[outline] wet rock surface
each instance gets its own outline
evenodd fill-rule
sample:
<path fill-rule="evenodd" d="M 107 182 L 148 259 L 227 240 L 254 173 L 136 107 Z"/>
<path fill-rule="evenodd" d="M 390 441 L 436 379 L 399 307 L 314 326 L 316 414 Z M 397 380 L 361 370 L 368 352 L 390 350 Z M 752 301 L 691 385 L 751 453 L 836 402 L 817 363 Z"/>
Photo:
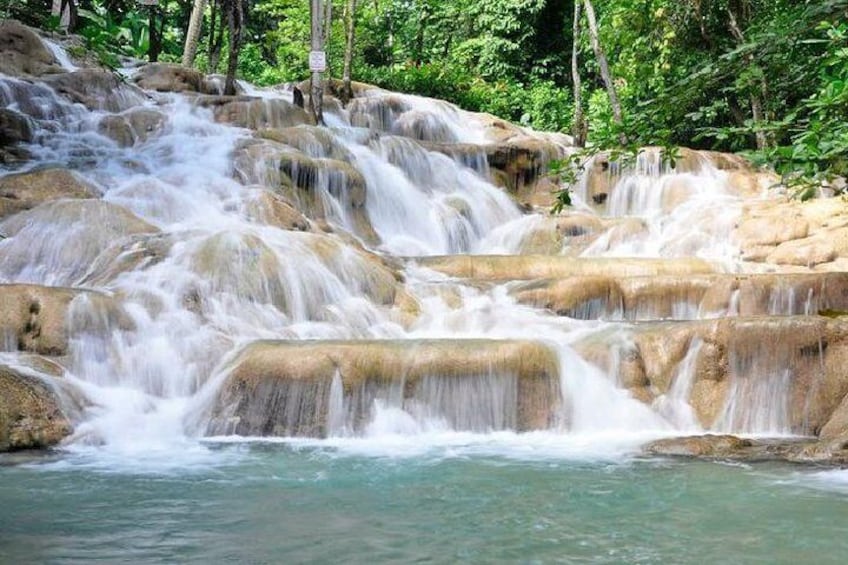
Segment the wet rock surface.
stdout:
<path fill-rule="evenodd" d="M 56 445 L 73 431 L 72 425 L 62 410 L 59 398 L 55 389 L 58 385 L 7 366 L 0 364 L 0 452 L 49 448 Z"/>

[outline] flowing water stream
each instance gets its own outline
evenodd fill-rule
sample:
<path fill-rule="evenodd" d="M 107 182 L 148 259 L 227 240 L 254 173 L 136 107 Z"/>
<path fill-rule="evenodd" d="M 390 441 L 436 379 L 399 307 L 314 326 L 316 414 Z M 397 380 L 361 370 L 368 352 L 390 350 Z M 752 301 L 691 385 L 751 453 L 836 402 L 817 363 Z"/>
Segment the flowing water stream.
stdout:
<path fill-rule="evenodd" d="M 483 151 L 445 152 L 445 143 L 484 147 L 490 141 L 476 120 L 444 102 L 376 92 L 327 115 L 331 128 L 297 128 L 281 153 L 241 159 L 255 139 L 252 130 L 217 122 L 213 110 L 182 94 L 114 94 L 116 106 L 93 111 L 69 102 L 46 86 L 0 77 L 0 100 L 35 119 L 32 168 L 57 165 L 71 168 L 100 192 L 99 200 L 58 200 L 0 222 L 0 282 L 86 288 L 121 299 L 117 318 L 101 301 L 83 294 L 71 303 L 66 378 L 88 399 L 58 455 L 20 467 L 0 468 L 2 507 L 20 509 L 0 516 L 0 556 L 9 562 L 180 558 L 211 561 L 240 558 L 259 562 L 346 559 L 473 561 L 570 558 L 587 562 L 695 562 L 767 558 L 771 563 L 815 559 L 847 548 L 830 526 L 844 511 L 844 498 L 820 495 L 814 486 L 844 493 L 844 476 L 801 473 L 782 467 L 750 469 L 638 460 L 638 446 L 649 439 L 704 431 L 689 401 L 702 341 L 688 343 L 668 390 L 650 403 L 635 398 L 621 380 L 640 323 L 659 320 L 703 320 L 739 314 L 733 299 L 716 312 L 700 308 L 701 295 L 657 298 L 630 309 L 624 300 L 602 299 L 567 317 L 516 300 L 517 271 L 502 279 L 466 279 L 441 273 L 425 259 L 461 255 L 516 257 L 548 223 L 545 212 L 526 213 L 494 181 Z M 531 340 L 551 351 L 557 367 L 557 408 L 546 429 L 518 434 L 519 376 L 497 364 L 461 380 L 425 374 L 411 397 L 401 385 L 352 396 L 337 373 L 323 391 L 327 437 L 266 439 L 234 437 L 227 421 L 218 426 L 210 411 L 240 352 L 257 340 L 378 343 L 474 340 Z M 596 239 L 576 252 L 564 243 L 552 260 L 620 258 L 703 259 L 711 275 L 749 270 L 729 234 L 744 200 L 728 188 L 727 174 L 705 159 L 695 171 L 675 172 L 648 151 L 628 171 L 611 171 L 615 189 L 599 204 L 585 183 L 575 191 L 575 212 L 610 223 Z M 791 424 L 788 407 L 792 362 L 765 348 L 739 346 L 729 354 L 733 384 L 714 429 L 741 434 L 782 435 L 805 432 Z M 280 171 L 311 186 L 296 204 L 327 230 L 290 231 L 265 221 L 267 194 L 281 185 Z M 126 145 L 104 135 L 103 118 L 129 115 L 139 106 L 157 114 L 156 132 Z M 385 283 L 374 270 L 382 259 L 401 269 L 405 290 L 420 306 L 417 318 L 405 322 L 380 294 Z M 812 290 L 772 292 L 767 315 L 811 314 Z M 289 92 L 242 87 L 263 104 L 292 100 Z M 304 399 L 288 417 L 298 421 L 314 417 Z M 586 352 L 598 340 L 604 344 L 603 364 Z M 26 365 L 25 357 L 9 350 L 1 361 Z"/>

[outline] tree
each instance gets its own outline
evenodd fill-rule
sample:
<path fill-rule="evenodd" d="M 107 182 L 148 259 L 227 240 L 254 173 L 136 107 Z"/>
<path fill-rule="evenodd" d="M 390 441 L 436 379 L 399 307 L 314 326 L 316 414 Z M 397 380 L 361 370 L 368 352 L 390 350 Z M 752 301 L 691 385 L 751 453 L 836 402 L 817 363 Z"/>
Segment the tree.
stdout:
<path fill-rule="evenodd" d="M 310 8 L 311 22 L 311 50 L 316 53 L 323 52 L 324 46 L 324 37 L 322 29 L 323 19 L 325 15 L 324 8 L 322 0 L 311 0 Z M 317 124 L 323 124 L 323 110 L 322 106 L 323 98 L 323 89 L 321 77 L 321 71 L 312 71 L 310 89 L 310 110 Z"/>
<path fill-rule="evenodd" d="M 238 58 L 241 46 L 242 35 L 243 13 L 242 0 L 225 0 L 227 8 L 227 16 L 229 32 L 229 49 L 227 70 L 224 94 L 229 95 L 236 95 L 235 81 L 235 77 L 238 64 Z"/>
<path fill-rule="evenodd" d="M 606 88 L 612 110 L 615 123 L 620 129 L 619 139 L 622 145 L 627 145 L 627 137 L 623 130 L 623 121 L 621 105 L 617 94 L 615 85 L 612 78 L 606 56 L 600 42 L 597 22 L 593 5 L 591 0 L 583 0 L 589 29 L 590 41 L 598 63 L 603 81 Z"/>
<path fill-rule="evenodd" d="M 194 66 L 193 65 L 196 54 L 204 16 L 208 0 L 194 0 L 194 2 L 189 24 L 188 30 L 186 34 L 185 44 L 182 59 L 182 65 L 188 67 Z"/>
<path fill-rule="evenodd" d="M 579 66 L 579 49 L 581 33 L 581 9 L 582 5 L 580 0 L 575 0 L 574 5 L 573 32 L 572 47 L 572 63 L 571 67 L 572 73 L 574 108 L 574 115 L 573 134 L 576 146 L 581 147 L 585 146 L 588 125 L 583 112 L 582 95 L 582 87 Z"/>
<path fill-rule="evenodd" d="M 344 60 L 343 73 L 343 86 L 341 96 L 342 102 L 345 106 L 353 96 L 351 81 L 351 70 L 353 58 L 355 35 L 355 24 L 356 0 L 348 0 L 345 9 L 345 20 L 346 36 Z"/>

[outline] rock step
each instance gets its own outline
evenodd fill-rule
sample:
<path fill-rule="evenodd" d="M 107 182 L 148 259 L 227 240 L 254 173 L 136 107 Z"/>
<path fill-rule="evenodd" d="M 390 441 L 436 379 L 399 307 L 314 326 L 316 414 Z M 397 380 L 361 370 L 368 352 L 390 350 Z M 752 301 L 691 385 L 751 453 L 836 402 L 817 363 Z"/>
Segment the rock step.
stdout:
<path fill-rule="evenodd" d="M 375 402 L 401 416 L 411 426 L 439 420 L 454 429 L 480 432 L 510 429 L 521 431 L 549 428 L 557 423 L 561 406 L 558 358 L 554 351 L 536 341 L 465 340 L 307 341 L 261 341 L 248 345 L 236 359 L 217 400 L 208 432 L 212 435 L 233 434 L 248 436 L 297 436 L 324 437 L 332 433 L 360 433 L 373 421 Z"/>
<path fill-rule="evenodd" d="M 560 315 L 578 319 L 626 320 L 635 321 L 669 319 L 678 320 L 707 319 L 728 316 L 793 315 L 837 314 L 848 311 L 848 273 L 816 273 L 797 274 L 701 274 L 642 276 L 628 276 L 617 273 L 604 275 L 541 279 L 517 284 L 510 292 L 520 303 L 547 309 Z"/>
<path fill-rule="evenodd" d="M 837 420 L 828 427 L 829 436 L 836 437 L 846 430 L 848 420 L 838 409 L 848 393 L 848 374 L 844 369 L 848 362 L 848 318 L 830 318 L 815 316 L 758 317 L 676 322 L 657 322 L 610 326 L 572 345 L 582 357 L 599 367 L 637 398 L 663 412 L 663 404 L 671 400 L 689 402 L 696 422 L 703 428 L 716 431 L 777 432 L 817 436 L 831 420 Z"/>
<path fill-rule="evenodd" d="M 45 359 L 35 356 L 14 356 L 5 353 L 0 359 L 0 452 L 46 448 L 57 444 L 72 432 L 71 415 L 78 415 L 85 401 L 61 376 L 63 372 L 61 368 Z"/>
<path fill-rule="evenodd" d="M 701 275 L 722 272 L 721 266 L 703 260 L 692 258 L 668 259 L 617 258 L 577 258 L 561 256 L 535 255 L 447 255 L 443 256 L 423 257 L 414 259 L 419 265 L 453 277 L 497 282 L 518 280 L 551 279 L 582 276 L 619 277 L 678 275 Z"/>
<path fill-rule="evenodd" d="M 67 355 L 69 334 L 73 331 L 85 333 L 96 332 L 102 335 L 108 335 L 116 329 L 126 329 L 132 327 L 132 321 L 122 308 L 118 299 L 96 291 L 25 284 L 0 284 L 0 351 L 19 351 L 51 356 Z M 84 299 L 86 307 L 73 311 L 73 304 L 80 304 Z"/>

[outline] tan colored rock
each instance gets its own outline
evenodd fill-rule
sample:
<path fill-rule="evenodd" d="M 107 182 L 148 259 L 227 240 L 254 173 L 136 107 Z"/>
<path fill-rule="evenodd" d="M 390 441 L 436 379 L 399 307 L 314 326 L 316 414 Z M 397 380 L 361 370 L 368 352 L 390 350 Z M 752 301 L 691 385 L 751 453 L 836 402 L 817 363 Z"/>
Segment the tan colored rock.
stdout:
<path fill-rule="evenodd" d="M 746 245 L 777 245 L 788 241 L 806 238 L 809 233 L 809 223 L 801 217 L 783 217 L 778 221 L 771 217 L 756 217 L 743 220 L 738 227 L 735 233 L 736 237 L 744 241 Z"/>
<path fill-rule="evenodd" d="M 20 284 L 1 284 L 0 289 L 0 336 L 4 344 L 4 349 L 30 352 L 46 355 L 59 356 L 67 354 L 69 334 L 71 328 L 81 331 L 92 331 L 109 332 L 113 329 L 133 327 L 131 323 L 115 298 L 93 291 Z M 72 312 L 72 302 L 83 298 L 86 302 L 82 309 Z M 89 316 L 94 316 L 101 321 L 96 324 Z"/>
<path fill-rule="evenodd" d="M 47 74 L 64 72 L 52 53 L 34 30 L 15 20 L 5 19 L 0 21 L 0 74 L 12 76 L 30 76 L 39 77 Z"/>
<path fill-rule="evenodd" d="M 158 229 L 137 217 L 126 209 L 102 200 L 85 199 L 81 200 L 53 200 L 14 215 L 0 223 L 0 232 L 8 236 L 0 262 L 5 273 L 12 278 L 32 272 L 34 266 L 42 272 L 37 280 L 44 280 L 54 284 L 73 285 L 94 275 L 90 269 L 100 255 L 114 245 L 121 245 L 124 239 L 135 235 L 158 233 Z"/>
<path fill-rule="evenodd" d="M 293 206 L 279 195 L 267 190 L 261 190 L 247 203 L 248 213 L 250 219 L 286 230 L 303 231 L 310 231 L 310 222 Z"/>
<path fill-rule="evenodd" d="M 300 125 L 314 125 L 314 121 L 309 113 L 303 109 L 282 99 L 268 99 L 243 96 L 234 97 L 226 96 L 202 96 L 197 99 L 196 104 L 211 109 L 217 122 L 250 129 L 257 131 L 261 130 L 287 128 Z"/>
<path fill-rule="evenodd" d="M 69 170 L 61 168 L 44 168 L 24 173 L 8 175 L 0 178 L 0 219 L 37 206 L 42 203 L 59 199 L 82 199 L 95 198 L 99 195 L 97 190 L 77 174 Z"/>
<path fill-rule="evenodd" d="M 82 70 L 53 75 L 42 80 L 61 95 L 73 102 L 81 104 L 91 110 L 104 110 L 110 112 L 120 112 L 143 103 L 147 97 L 142 91 L 127 82 L 119 75 L 112 72 L 96 69 L 84 69 Z"/>
<path fill-rule="evenodd" d="M 698 259 L 641 259 L 575 258 L 570 257 L 529 255 L 523 256 L 478 256 L 446 256 L 426 257 L 415 259 L 420 265 L 454 277 L 471 279 L 495 281 L 541 279 L 551 279 L 578 276 L 644 276 L 702 274 L 716 272 L 717 268 L 708 262 Z"/>
<path fill-rule="evenodd" d="M 133 81 L 142 89 L 163 92 L 183 92 L 216 95 L 220 92 L 214 80 L 210 81 L 201 73 L 197 70 L 170 63 L 149 63 L 140 68 L 133 77 Z"/>
<path fill-rule="evenodd" d="M 767 256 L 766 261 L 772 263 L 780 265 L 790 265 L 811 267 L 837 259 L 837 253 L 830 241 L 815 237 L 791 241 L 788 241 L 777 246 L 775 250 Z"/>
<path fill-rule="evenodd" d="M 43 378 L 32 376 L 6 365 L 0 365 L 0 452 L 30 449 L 41 449 L 54 446 L 71 433 L 73 429 L 71 423 L 63 412 L 56 390 L 57 385 Z"/>
<path fill-rule="evenodd" d="M 121 114 L 111 114 L 103 117 L 98 125 L 98 132 L 114 140 L 122 147 L 130 147 L 138 143 L 142 143 L 154 136 L 164 128 L 167 121 L 166 116 L 159 111 L 147 108 L 134 108 Z"/>
<path fill-rule="evenodd" d="M 483 431 L 493 429 L 544 430 L 555 423 L 560 409 L 559 372 L 556 355 L 542 344 L 519 341 L 468 340 L 423 340 L 419 341 L 303 342 L 258 342 L 247 347 L 236 361 L 217 402 L 210 432 L 246 435 L 294 435 L 323 437 L 332 431 L 334 418 L 357 430 L 362 429 L 370 420 L 371 401 L 377 395 L 412 412 L 423 410 L 446 419 L 456 428 Z M 330 399 L 334 394 L 343 396 L 347 409 L 331 414 Z M 488 395 L 482 391 L 492 387 L 503 387 L 503 394 Z"/>
<path fill-rule="evenodd" d="M 717 458 L 738 457 L 742 451 L 752 446 L 754 442 L 731 435 L 709 435 L 662 439 L 649 443 L 643 450 L 653 455 L 697 457 Z"/>

